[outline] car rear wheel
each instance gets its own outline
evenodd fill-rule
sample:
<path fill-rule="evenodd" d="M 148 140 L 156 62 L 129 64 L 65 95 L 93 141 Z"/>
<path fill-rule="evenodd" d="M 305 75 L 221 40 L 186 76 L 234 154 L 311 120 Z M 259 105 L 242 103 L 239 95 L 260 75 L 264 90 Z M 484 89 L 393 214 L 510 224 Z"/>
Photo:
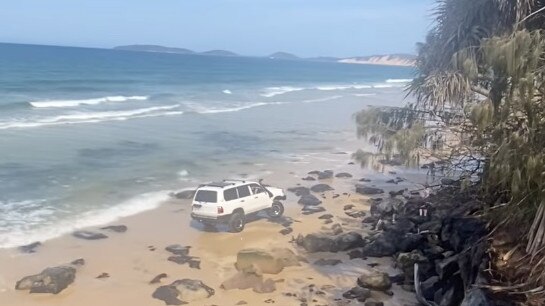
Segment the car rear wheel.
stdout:
<path fill-rule="evenodd" d="M 269 217 L 274 218 L 278 218 L 282 216 L 284 212 L 284 207 L 282 203 L 278 201 L 274 201 L 271 207 L 268 211 Z"/>
<path fill-rule="evenodd" d="M 245 218 L 244 213 L 240 212 L 237 212 L 233 213 L 229 221 L 229 227 L 230 231 L 235 233 L 240 232 L 244 229 L 245 223 Z"/>

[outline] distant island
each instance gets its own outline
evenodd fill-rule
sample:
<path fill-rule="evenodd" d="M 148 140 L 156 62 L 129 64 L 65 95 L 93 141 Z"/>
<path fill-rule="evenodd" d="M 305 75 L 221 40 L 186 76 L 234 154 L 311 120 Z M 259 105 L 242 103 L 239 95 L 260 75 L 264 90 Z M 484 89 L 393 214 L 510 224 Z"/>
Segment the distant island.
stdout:
<path fill-rule="evenodd" d="M 366 64 L 379 65 L 402 66 L 414 66 L 416 61 L 416 56 L 408 54 L 391 54 L 367 56 L 358 56 L 345 58 L 329 57 L 323 56 L 325 57 L 302 58 L 287 52 L 278 51 L 266 57 L 275 60 L 300 60 L 309 61 L 332 62 L 351 64 Z M 157 45 L 125 45 L 112 48 L 116 50 L 139 52 L 153 52 L 162 53 L 185 54 L 234 57 L 242 55 L 226 50 L 213 50 L 202 52 L 197 52 L 189 49 L 172 47 L 168 47 Z"/>

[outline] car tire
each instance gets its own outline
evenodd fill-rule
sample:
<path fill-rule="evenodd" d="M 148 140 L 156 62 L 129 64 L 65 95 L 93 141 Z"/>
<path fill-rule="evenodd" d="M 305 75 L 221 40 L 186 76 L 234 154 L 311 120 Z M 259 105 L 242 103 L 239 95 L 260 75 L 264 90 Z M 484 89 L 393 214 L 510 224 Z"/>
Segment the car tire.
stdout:
<path fill-rule="evenodd" d="M 271 207 L 271 208 L 268 209 L 268 213 L 269 217 L 275 219 L 275 218 L 279 218 L 283 215 L 284 211 L 284 207 L 282 203 L 279 201 L 274 201 Z"/>
<path fill-rule="evenodd" d="M 231 232 L 236 233 L 240 232 L 244 229 L 245 223 L 245 218 L 244 213 L 240 212 L 237 212 L 233 213 L 229 221 L 229 228 Z"/>

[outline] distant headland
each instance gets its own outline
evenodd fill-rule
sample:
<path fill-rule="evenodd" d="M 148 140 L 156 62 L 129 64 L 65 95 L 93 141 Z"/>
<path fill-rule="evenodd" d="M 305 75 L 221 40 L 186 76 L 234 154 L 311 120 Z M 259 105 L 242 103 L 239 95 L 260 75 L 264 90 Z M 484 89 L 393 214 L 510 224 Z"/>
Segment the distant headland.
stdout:
<path fill-rule="evenodd" d="M 334 57 L 323 57 L 303 58 L 293 54 L 279 51 L 263 57 L 272 59 L 287 60 L 315 61 L 328 62 L 334 62 L 350 64 L 366 64 L 379 65 L 402 66 L 414 66 L 416 61 L 416 56 L 409 54 L 390 54 L 366 56 L 359 56 L 342 58 Z M 156 45 L 123 45 L 112 48 L 116 50 L 139 52 L 155 52 L 162 53 L 185 54 L 219 56 L 227 56 L 232 57 L 245 56 L 226 50 L 213 50 L 202 52 L 198 52 L 184 48 L 179 48 Z"/>

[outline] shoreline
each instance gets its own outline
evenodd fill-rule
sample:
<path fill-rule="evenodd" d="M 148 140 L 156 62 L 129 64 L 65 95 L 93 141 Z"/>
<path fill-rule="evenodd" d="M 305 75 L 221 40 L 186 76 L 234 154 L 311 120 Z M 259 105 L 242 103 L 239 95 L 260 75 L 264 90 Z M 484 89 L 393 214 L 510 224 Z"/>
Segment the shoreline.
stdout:
<path fill-rule="evenodd" d="M 295 194 L 288 192 L 285 215 L 294 221 L 290 226 L 294 232 L 287 235 L 280 234 L 284 226 L 262 219 L 250 222 L 242 233 L 208 232 L 189 219 L 190 200 L 169 199 L 157 208 L 121 219 L 108 225 L 125 225 L 129 229 L 124 233 L 110 232 L 93 227 L 88 230 L 105 234 L 109 238 L 95 241 L 80 240 L 69 234 L 50 240 L 37 247 L 35 253 L 23 254 L 16 248 L 0 250 L 0 302 L 11 305 L 94 305 L 98 298 L 103 305 L 165 305 L 162 301 L 152 298 L 153 291 L 160 285 L 164 285 L 181 278 L 199 279 L 215 290 L 215 295 L 194 305 L 207 304 L 234 305 L 242 300 L 252 305 L 266 305 L 272 300 L 281 305 L 294 304 L 294 297 L 285 294 L 308 295 L 326 305 L 337 299 L 342 299 L 342 293 L 354 286 L 356 278 L 372 263 L 379 263 L 381 268 L 391 275 L 396 273 L 390 258 L 354 259 L 350 260 L 346 253 L 322 253 L 308 254 L 292 242 L 296 236 L 319 232 L 328 233 L 332 229 L 317 217 L 328 213 L 333 215 L 334 224 L 340 224 L 344 232 L 357 231 L 364 236 L 372 234 L 368 229 L 362 228 L 360 219 L 347 216 L 343 208 L 348 203 L 363 211 L 369 211 L 368 197 L 356 194 L 353 189 L 358 180 L 363 177 L 372 178 L 380 188 L 391 187 L 396 190 L 406 186 L 386 184 L 384 179 L 393 177 L 385 170 L 383 175 L 350 163 L 350 155 L 337 152 L 307 154 L 306 160 L 291 163 L 279 161 L 265 180 L 269 184 L 286 189 L 300 185 L 309 187 L 319 183 L 329 184 L 335 191 L 325 192 L 322 206 L 327 210 L 322 213 L 303 216 Z M 288 248 L 306 259 L 299 266 L 286 268 L 277 275 L 270 275 L 276 283 L 276 292 L 259 294 L 249 290 L 222 290 L 220 284 L 236 273 L 235 265 L 237 252 L 245 248 L 261 248 L 268 249 L 272 247 Z M 58 295 L 36 294 L 14 290 L 15 282 L 24 276 L 38 273 L 47 267 L 66 264 L 79 258 L 85 259 L 85 265 L 77 270 L 76 281 Z M 200 269 L 192 269 L 186 265 L 179 266 L 167 260 L 169 255 L 164 248 L 173 244 L 191 246 L 190 255 L 200 259 Z M 389 305 L 414 302 L 413 294 L 394 285 L 392 297 L 378 293 L 371 296 Z M 301 180 L 309 171 L 331 169 L 336 173 L 345 172 L 352 174 L 354 178 L 338 178 L 310 182 Z M 313 263 L 320 259 L 341 260 L 340 265 L 319 267 Z M 168 275 L 160 284 L 150 285 L 149 281 L 162 272 Z M 323 287 L 324 296 L 318 296 L 309 292 L 309 287 Z M 105 273 L 110 277 L 97 278 Z M 352 149 L 358 148 L 356 141 Z"/>

